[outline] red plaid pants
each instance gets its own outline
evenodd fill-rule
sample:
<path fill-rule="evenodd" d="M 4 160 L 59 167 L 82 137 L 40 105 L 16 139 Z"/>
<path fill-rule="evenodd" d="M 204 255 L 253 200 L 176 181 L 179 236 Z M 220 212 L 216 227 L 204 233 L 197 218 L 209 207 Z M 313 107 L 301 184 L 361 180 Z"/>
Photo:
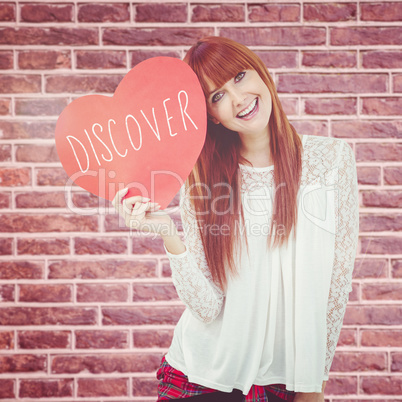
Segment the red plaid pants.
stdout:
<path fill-rule="evenodd" d="M 159 381 L 158 390 L 158 402 L 167 400 L 187 398 L 217 392 L 217 390 L 205 387 L 194 383 L 190 383 L 186 375 L 170 366 L 163 356 L 161 365 L 157 373 L 157 377 Z M 288 401 L 293 402 L 296 393 L 292 391 L 287 391 L 284 384 L 273 384 L 271 385 L 263 386 L 253 385 L 248 394 L 242 398 L 244 402 L 257 402 Z"/>

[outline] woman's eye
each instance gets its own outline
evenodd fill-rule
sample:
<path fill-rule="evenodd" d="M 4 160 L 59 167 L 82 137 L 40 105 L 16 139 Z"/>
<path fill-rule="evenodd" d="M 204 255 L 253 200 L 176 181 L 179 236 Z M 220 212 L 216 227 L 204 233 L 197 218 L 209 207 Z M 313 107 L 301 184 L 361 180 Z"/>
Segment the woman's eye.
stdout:
<path fill-rule="evenodd" d="M 222 96 L 222 94 L 220 93 L 215 94 L 212 98 L 212 102 L 214 103 L 218 101 L 219 101 Z"/>
<path fill-rule="evenodd" d="M 237 74 L 235 78 L 235 82 L 237 82 L 241 80 L 245 75 L 247 73 L 243 72 L 241 72 Z"/>

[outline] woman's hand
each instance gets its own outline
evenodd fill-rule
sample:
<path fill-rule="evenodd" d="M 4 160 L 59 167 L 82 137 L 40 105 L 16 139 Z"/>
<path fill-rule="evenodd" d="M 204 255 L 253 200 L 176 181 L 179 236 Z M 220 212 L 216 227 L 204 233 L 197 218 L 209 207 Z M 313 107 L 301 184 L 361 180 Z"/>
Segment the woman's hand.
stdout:
<path fill-rule="evenodd" d="M 324 395 L 324 391 L 327 381 L 324 381 L 322 385 L 322 392 L 320 393 L 306 393 L 296 392 L 295 399 L 294 397 L 294 402 L 324 402 L 325 400 Z"/>
<path fill-rule="evenodd" d="M 128 188 L 125 188 L 117 192 L 112 202 L 112 204 L 117 211 L 123 218 L 127 227 L 141 231 L 168 235 L 176 233 L 176 226 L 168 214 L 160 210 L 160 205 L 156 203 L 151 203 L 149 199 L 139 196 L 135 196 L 123 199 L 123 197 L 128 193 Z"/>

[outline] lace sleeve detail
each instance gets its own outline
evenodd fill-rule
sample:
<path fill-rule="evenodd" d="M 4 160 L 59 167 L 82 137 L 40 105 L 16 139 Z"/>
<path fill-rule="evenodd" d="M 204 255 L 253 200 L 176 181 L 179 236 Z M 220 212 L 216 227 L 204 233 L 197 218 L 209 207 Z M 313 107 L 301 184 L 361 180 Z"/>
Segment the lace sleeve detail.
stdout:
<path fill-rule="evenodd" d="M 185 237 L 184 242 L 187 249 L 182 254 L 176 255 L 169 253 L 165 246 L 165 250 L 169 258 L 172 271 L 172 279 L 177 292 L 180 298 L 195 317 L 205 323 L 211 322 L 220 314 L 224 299 L 224 292 L 212 281 L 212 276 L 208 267 L 200 235 L 198 230 L 197 221 L 189 199 L 185 195 L 184 184 L 180 190 L 180 209 L 183 228 Z"/>
<path fill-rule="evenodd" d="M 338 188 L 336 192 L 336 223 L 335 252 L 333 269 L 330 288 L 327 315 L 327 347 L 324 379 L 327 380 L 341 329 L 350 291 L 352 290 L 352 275 L 357 246 L 359 230 L 359 213 L 358 190 L 357 176 L 355 159 L 353 151 L 349 144 L 342 140 L 338 170 Z"/>

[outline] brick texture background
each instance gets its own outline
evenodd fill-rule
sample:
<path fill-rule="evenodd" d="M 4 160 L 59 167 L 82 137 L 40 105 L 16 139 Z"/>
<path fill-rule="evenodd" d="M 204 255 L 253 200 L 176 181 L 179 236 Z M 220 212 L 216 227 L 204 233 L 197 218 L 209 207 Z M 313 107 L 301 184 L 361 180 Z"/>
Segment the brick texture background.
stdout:
<path fill-rule="evenodd" d="M 111 94 L 128 70 L 145 59 L 159 54 L 182 58 L 189 47 L 197 38 L 211 34 L 226 36 L 248 45 L 260 55 L 273 75 L 286 112 L 300 133 L 343 138 L 353 146 L 357 160 L 361 208 L 359 248 L 353 278 L 353 288 L 326 392 L 328 401 L 401 401 L 402 389 L 402 151 L 402 1 L 222 1 L 184 2 L 67 1 L 0 1 L 0 399 L 40 401 L 154 401 L 156 393 L 155 371 L 170 342 L 174 326 L 183 310 L 170 278 L 169 264 L 160 239 L 129 232 L 108 202 L 103 202 L 76 186 L 69 192 L 65 191 L 66 177 L 55 150 L 54 130 L 57 117 L 66 105 L 78 96 L 90 93 Z M 174 218 L 180 226 L 178 214 Z"/>

